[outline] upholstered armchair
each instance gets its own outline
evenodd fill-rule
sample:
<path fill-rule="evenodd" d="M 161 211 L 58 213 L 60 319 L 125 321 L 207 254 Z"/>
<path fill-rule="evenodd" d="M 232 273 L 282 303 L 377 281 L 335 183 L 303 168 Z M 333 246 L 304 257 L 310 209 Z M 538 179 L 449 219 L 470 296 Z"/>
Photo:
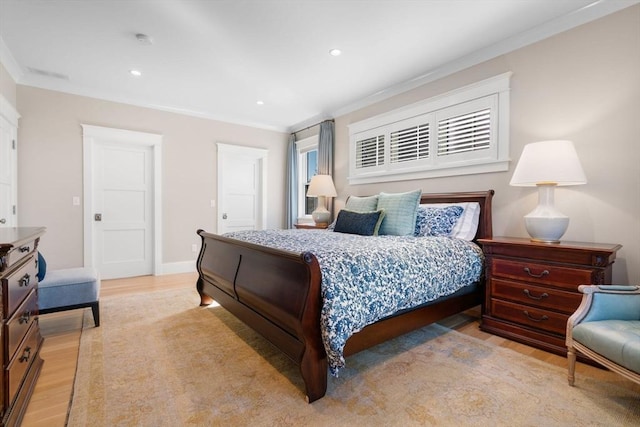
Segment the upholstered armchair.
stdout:
<path fill-rule="evenodd" d="M 634 382 L 640 383 L 640 286 L 597 285 L 582 285 L 578 288 L 583 294 L 582 301 L 576 312 L 569 318 L 567 325 L 566 344 L 568 348 L 568 381 L 570 385 L 574 385 L 575 373 L 576 351 Z"/>

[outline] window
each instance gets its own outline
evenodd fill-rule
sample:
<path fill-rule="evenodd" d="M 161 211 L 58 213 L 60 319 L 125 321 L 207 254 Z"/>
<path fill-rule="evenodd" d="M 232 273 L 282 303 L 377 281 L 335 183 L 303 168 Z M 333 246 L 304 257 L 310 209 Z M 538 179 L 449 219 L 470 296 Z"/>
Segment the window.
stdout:
<path fill-rule="evenodd" d="M 354 184 L 437 177 L 508 170 L 509 100 L 508 96 L 510 72 L 379 116 L 350 125 L 350 170 L 349 183 Z"/>
<path fill-rule="evenodd" d="M 299 220 L 307 219 L 311 221 L 311 214 L 316 208 L 317 202 L 317 198 L 313 197 L 306 197 L 307 190 L 312 177 L 316 175 L 318 170 L 317 156 L 318 154 L 318 135 L 296 141 L 298 156 L 298 216 Z"/>

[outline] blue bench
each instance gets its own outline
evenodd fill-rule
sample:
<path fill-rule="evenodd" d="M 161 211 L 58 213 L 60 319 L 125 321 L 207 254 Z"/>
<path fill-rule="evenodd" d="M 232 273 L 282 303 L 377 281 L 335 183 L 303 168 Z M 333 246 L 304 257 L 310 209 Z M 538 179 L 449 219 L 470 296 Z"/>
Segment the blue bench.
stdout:
<path fill-rule="evenodd" d="M 56 312 L 91 307 L 95 326 L 100 326 L 99 304 L 100 280 L 96 270 L 91 267 L 81 267 L 79 268 L 73 268 L 47 271 L 44 278 L 38 283 L 38 301 L 40 314 L 46 314 Z"/>

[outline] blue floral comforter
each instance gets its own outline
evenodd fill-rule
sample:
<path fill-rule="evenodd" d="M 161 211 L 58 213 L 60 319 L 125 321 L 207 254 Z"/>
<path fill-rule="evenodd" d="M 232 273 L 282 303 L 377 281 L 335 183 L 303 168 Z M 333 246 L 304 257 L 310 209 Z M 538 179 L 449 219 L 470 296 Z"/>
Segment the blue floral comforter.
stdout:
<path fill-rule="evenodd" d="M 321 331 L 331 373 L 336 376 L 340 368 L 344 366 L 343 350 L 348 338 L 366 326 L 398 311 L 416 306 L 450 294 L 479 280 L 483 267 L 483 252 L 475 243 L 448 237 L 379 236 L 363 236 L 320 230 L 294 230 L 241 231 L 224 234 L 228 237 L 275 248 L 298 252 L 311 252 L 317 257 L 322 275 L 322 294 Z"/>

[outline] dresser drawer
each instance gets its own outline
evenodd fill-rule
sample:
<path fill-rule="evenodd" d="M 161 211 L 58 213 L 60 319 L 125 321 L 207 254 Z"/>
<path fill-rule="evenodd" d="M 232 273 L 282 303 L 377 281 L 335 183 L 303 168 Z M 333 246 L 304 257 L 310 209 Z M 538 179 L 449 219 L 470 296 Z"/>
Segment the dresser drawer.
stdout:
<path fill-rule="evenodd" d="M 529 326 L 533 328 L 550 332 L 560 335 L 566 334 L 566 326 L 569 315 L 520 304 L 493 299 L 491 301 L 491 312 L 494 317 Z"/>
<path fill-rule="evenodd" d="M 20 304 L 29 293 L 37 284 L 37 274 L 35 258 L 32 255 L 24 264 L 13 273 L 7 277 L 2 279 L 2 289 L 8 293 L 6 298 L 7 306 L 4 312 L 4 317 L 6 318 L 11 316 Z"/>
<path fill-rule="evenodd" d="M 575 291 L 580 284 L 588 284 L 592 283 L 593 270 L 589 269 L 574 268 L 550 264 L 536 263 L 524 261 L 518 261 L 494 258 L 491 267 L 491 275 L 495 277 L 512 278 L 510 279 L 521 280 L 532 283 L 544 284 L 564 288 Z"/>
<path fill-rule="evenodd" d="M 29 330 L 25 339 L 21 344 L 17 352 L 8 364 L 6 377 L 8 380 L 9 400 L 9 404 L 11 404 L 22 383 L 26 373 L 32 362 L 37 356 L 42 340 L 37 322 L 33 322 Z"/>
<path fill-rule="evenodd" d="M 25 257 L 29 255 L 35 248 L 36 244 L 36 240 L 31 240 L 19 246 L 14 247 L 11 251 L 9 251 L 6 257 L 6 264 L 5 268 L 9 268 L 17 263 Z"/>
<path fill-rule="evenodd" d="M 38 307 L 38 303 L 36 290 L 32 290 L 30 294 L 15 312 L 11 319 L 7 323 L 6 329 L 7 337 L 8 353 L 7 358 L 12 358 L 14 354 L 32 323 L 37 319 Z"/>
<path fill-rule="evenodd" d="M 526 304 L 530 306 L 534 306 L 546 309 L 557 310 L 568 314 L 572 314 L 576 310 L 580 303 L 582 298 L 581 294 L 577 293 L 577 285 L 575 288 L 576 292 L 569 292 L 547 287 L 532 285 L 528 283 L 517 282 L 496 278 L 490 280 L 490 289 L 492 297 L 501 299 L 505 299 Z"/>

